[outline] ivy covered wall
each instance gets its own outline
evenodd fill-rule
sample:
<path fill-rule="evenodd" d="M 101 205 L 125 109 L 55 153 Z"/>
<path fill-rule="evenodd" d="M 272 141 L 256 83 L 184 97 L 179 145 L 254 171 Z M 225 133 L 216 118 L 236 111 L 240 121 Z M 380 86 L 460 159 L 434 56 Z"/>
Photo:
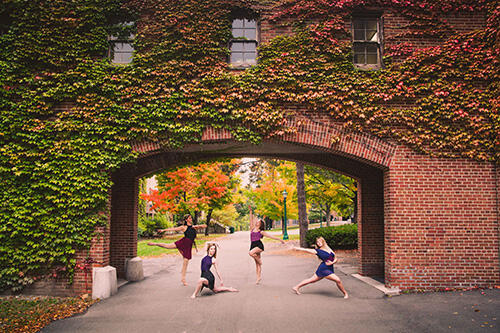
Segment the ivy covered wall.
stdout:
<path fill-rule="evenodd" d="M 106 223 L 105 211 L 111 184 L 109 174 L 121 165 L 135 159 L 131 143 L 149 139 L 173 147 L 199 140 L 206 125 L 228 128 L 236 139 L 255 142 L 293 130 L 284 125 L 292 107 L 328 115 L 348 128 L 395 140 L 428 154 L 467 158 L 498 163 L 500 140 L 498 49 L 495 45 L 500 23 L 500 11 L 495 1 L 453 0 L 346 0 L 330 1 L 312 0 L 268 1 L 210 0 L 203 1 L 117 0 L 7 0 L 0 4 L 0 248 L 0 289 L 18 289 L 46 275 L 72 274 L 75 268 L 73 256 L 76 250 L 87 247 L 96 227 Z M 386 40 L 384 68 L 376 71 L 362 71 L 353 66 L 349 22 L 351 14 L 368 9 L 403 17 L 408 22 Z M 260 45 L 258 66 L 242 71 L 231 71 L 226 61 L 231 33 L 231 16 L 242 8 L 251 9 L 259 17 L 277 28 L 285 21 L 294 33 L 276 37 Z M 110 35 L 127 34 L 136 32 L 134 62 L 127 66 L 113 66 L 107 58 Z M 446 18 L 470 14 L 484 16 L 487 21 L 482 29 L 467 32 L 455 30 Z M 136 26 L 124 26 L 119 23 L 134 21 Z M 432 46 L 420 44 L 422 40 L 431 41 Z"/>

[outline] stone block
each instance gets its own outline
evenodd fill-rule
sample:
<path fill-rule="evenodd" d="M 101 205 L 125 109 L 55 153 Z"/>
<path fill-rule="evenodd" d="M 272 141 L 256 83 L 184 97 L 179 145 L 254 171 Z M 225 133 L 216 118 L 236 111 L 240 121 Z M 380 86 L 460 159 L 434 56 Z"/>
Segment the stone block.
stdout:
<path fill-rule="evenodd" d="M 99 298 L 102 299 L 108 298 L 113 295 L 117 293 L 117 279 L 116 268 L 109 266 L 104 267 L 94 267 L 93 270 L 92 298 L 95 299 Z"/>
<path fill-rule="evenodd" d="M 142 260 L 140 257 L 135 257 L 130 259 L 126 259 L 125 264 L 125 276 L 126 280 L 131 281 L 139 281 L 144 279 L 143 267 Z"/>

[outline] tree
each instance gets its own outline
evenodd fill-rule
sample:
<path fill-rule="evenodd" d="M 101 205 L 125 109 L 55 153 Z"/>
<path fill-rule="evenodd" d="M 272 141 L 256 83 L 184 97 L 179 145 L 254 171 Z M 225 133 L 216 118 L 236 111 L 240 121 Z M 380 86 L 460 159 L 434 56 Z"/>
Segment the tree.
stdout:
<path fill-rule="evenodd" d="M 237 181 L 237 179 L 231 177 L 237 165 L 236 161 L 225 162 L 201 163 L 196 165 L 185 167 L 181 167 L 174 170 L 158 175 L 158 190 L 153 190 L 148 194 L 141 196 L 153 203 L 153 209 L 164 212 L 168 211 L 175 214 L 183 214 L 188 213 L 192 215 L 195 225 L 202 211 L 207 212 L 208 224 L 210 223 L 210 219 L 213 209 L 224 207 L 232 200 L 232 191 Z"/>
<path fill-rule="evenodd" d="M 356 215 L 357 206 L 355 201 L 357 193 L 357 186 L 355 180 L 349 177 L 328 170 L 310 166 L 306 166 L 305 171 L 305 179 L 306 191 L 308 199 L 320 207 L 324 214 L 328 227 L 330 224 L 330 216 L 331 210 L 336 211 L 340 216 L 345 217 Z"/>
<path fill-rule="evenodd" d="M 295 166 L 293 162 L 277 161 L 272 161 L 268 163 L 263 164 L 266 171 L 262 173 L 260 182 L 257 184 L 258 188 L 247 190 L 246 194 L 255 206 L 255 212 L 262 217 L 268 217 L 274 220 L 282 220 L 284 215 L 283 190 L 287 190 L 289 197 L 287 201 L 287 217 L 295 220 L 298 216 L 295 171 Z"/>
<path fill-rule="evenodd" d="M 296 165 L 297 190 L 298 211 L 299 221 L 300 247 L 307 247 L 306 235 L 308 228 L 307 210 L 306 203 L 305 183 L 304 174 L 304 164 L 299 162 Z"/>

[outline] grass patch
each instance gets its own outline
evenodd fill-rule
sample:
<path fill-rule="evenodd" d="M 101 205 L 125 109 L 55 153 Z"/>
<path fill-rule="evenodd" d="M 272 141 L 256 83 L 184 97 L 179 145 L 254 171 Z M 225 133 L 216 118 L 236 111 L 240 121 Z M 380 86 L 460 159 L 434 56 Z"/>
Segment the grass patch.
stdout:
<path fill-rule="evenodd" d="M 265 237 L 263 238 L 262 239 L 263 243 L 279 243 L 280 241 L 268 238 L 269 237 Z M 289 240 L 300 240 L 300 235 L 298 234 L 289 234 Z M 281 239 L 282 239 L 282 235 L 278 235 L 274 234 L 273 236 L 278 237 Z"/>
<path fill-rule="evenodd" d="M 62 319 L 84 311 L 91 305 L 96 302 L 89 297 L 28 297 L 10 296 L 8 297 L 0 297 L 0 332 L 37 332 L 54 320 Z"/>
<path fill-rule="evenodd" d="M 175 254 L 179 253 L 177 249 L 167 249 L 155 246 L 149 246 L 146 244 L 151 242 L 156 243 L 173 243 L 183 237 L 180 233 L 176 235 L 168 235 L 163 238 L 159 239 L 158 238 L 152 239 L 142 239 L 138 241 L 137 248 L 137 255 L 140 257 L 157 257 L 169 254 Z M 199 250 L 203 250 L 204 244 L 208 241 L 214 241 L 223 237 L 227 234 L 216 234 L 214 235 L 205 236 L 203 235 L 197 235 L 196 240 L 196 244 Z"/>
<path fill-rule="evenodd" d="M 315 227 L 313 228 L 320 227 L 320 223 L 311 223 L 313 224 L 309 224 L 308 227 L 309 229 Z M 291 226 L 287 226 L 287 230 L 299 229 L 299 227 L 298 225 L 295 225 Z M 279 228 L 274 228 L 266 231 L 281 231 L 282 229 L 280 226 Z M 326 226 L 326 223 L 324 223 L 322 224 Z"/>

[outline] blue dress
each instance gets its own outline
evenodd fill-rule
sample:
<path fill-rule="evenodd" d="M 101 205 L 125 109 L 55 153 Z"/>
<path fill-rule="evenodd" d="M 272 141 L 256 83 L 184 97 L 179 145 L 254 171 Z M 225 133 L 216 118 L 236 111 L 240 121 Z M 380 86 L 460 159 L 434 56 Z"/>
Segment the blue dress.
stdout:
<path fill-rule="evenodd" d="M 333 261 L 336 255 L 332 252 L 329 253 L 325 251 L 320 249 L 316 249 L 316 255 L 323 261 L 318 267 L 315 273 L 318 277 L 325 277 L 329 275 L 334 273 L 333 263 L 332 265 L 328 265 L 324 262 L 329 261 Z"/>

